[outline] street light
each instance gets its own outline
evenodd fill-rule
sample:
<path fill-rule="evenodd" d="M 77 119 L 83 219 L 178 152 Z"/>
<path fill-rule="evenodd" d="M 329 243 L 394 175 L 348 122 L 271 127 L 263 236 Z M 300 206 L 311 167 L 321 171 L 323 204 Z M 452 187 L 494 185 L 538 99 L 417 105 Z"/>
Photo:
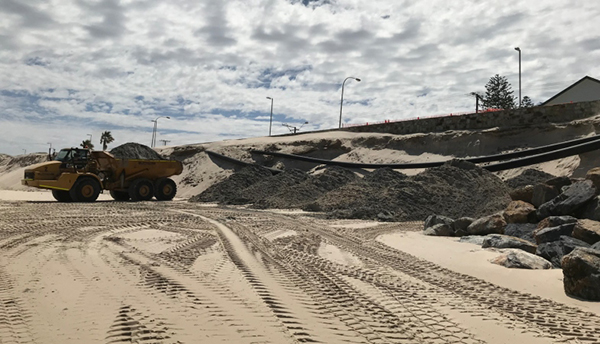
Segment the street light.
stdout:
<path fill-rule="evenodd" d="M 521 50 L 519 47 L 515 47 L 514 49 L 519 52 L 519 108 L 520 108 L 522 104 L 521 91 Z"/>
<path fill-rule="evenodd" d="M 273 115 L 273 98 L 271 97 L 266 97 L 266 98 L 271 100 L 271 106 L 270 119 L 269 132 L 269 136 L 271 136 L 272 119 Z"/>
<path fill-rule="evenodd" d="M 155 147 L 156 139 L 157 126 L 157 122 L 159 118 L 163 118 L 170 119 L 170 117 L 168 116 L 160 116 L 153 120 L 151 121 L 154 122 L 153 134 L 152 135 L 151 147 Z"/>
<path fill-rule="evenodd" d="M 344 79 L 342 86 L 341 96 L 340 109 L 339 127 L 341 130 L 342 124 L 342 112 L 343 100 L 344 88 L 345 82 L 349 79 L 353 79 L 360 83 L 361 79 L 353 77 L 346 77 L 348 78 Z"/>
<path fill-rule="evenodd" d="M 89 138 L 91 144 L 92 140 L 92 134 L 88 134 L 86 135 L 90 137 L 90 140 Z"/>

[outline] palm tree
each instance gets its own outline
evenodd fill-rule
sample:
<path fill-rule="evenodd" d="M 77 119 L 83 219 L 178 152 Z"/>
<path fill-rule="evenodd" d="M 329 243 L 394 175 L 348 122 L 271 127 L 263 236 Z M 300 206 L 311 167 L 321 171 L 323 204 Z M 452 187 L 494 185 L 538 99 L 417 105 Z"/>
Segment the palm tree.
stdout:
<path fill-rule="evenodd" d="M 101 134 L 100 141 L 100 142 L 103 146 L 103 150 L 104 152 L 107 148 L 107 146 L 108 144 L 113 142 L 114 140 L 114 138 L 112 136 L 110 131 L 105 131 Z"/>
<path fill-rule="evenodd" d="M 82 148 L 85 148 L 93 150 L 94 146 L 90 140 L 88 139 L 83 141 L 82 142 L 80 145 Z"/>

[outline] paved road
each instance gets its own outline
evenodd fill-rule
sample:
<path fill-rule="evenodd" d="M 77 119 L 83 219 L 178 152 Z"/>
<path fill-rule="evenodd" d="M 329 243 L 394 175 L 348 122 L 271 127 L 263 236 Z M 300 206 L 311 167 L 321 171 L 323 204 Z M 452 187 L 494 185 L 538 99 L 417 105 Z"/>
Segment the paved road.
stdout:
<path fill-rule="evenodd" d="M 52 202 L 0 202 L 0 343 L 341 343 L 600 343 L 600 317 L 559 303 L 494 285 L 473 277 L 448 270 L 375 241 L 378 235 L 395 231 L 414 231 L 422 229 L 420 223 L 384 224 L 367 228 L 331 227 L 333 221 L 297 214 L 208 207 L 184 202 L 164 202 L 71 204 Z"/>

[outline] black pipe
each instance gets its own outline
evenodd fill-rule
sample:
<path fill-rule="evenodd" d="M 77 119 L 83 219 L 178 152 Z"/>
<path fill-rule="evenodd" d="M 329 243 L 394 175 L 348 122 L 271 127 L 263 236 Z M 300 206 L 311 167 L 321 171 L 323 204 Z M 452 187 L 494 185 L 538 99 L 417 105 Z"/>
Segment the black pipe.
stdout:
<path fill-rule="evenodd" d="M 259 166 L 268 169 L 273 174 L 277 174 L 283 172 L 282 170 L 271 168 L 266 167 L 255 164 L 251 164 L 240 160 L 223 155 L 212 151 L 206 150 L 205 151 L 209 156 L 223 160 L 239 166 L 244 167 L 251 165 Z"/>
<path fill-rule="evenodd" d="M 517 157 L 523 157 L 523 158 L 486 166 L 482 167 L 492 171 L 498 171 L 530 165 L 562 158 L 573 155 L 580 154 L 595 150 L 600 149 L 600 134 L 592 137 L 567 141 L 522 151 L 468 159 L 464 160 L 476 163 L 504 160 Z M 250 152 L 252 153 L 268 155 L 319 164 L 332 165 L 349 168 L 381 168 L 388 167 L 394 169 L 405 169 L 428 168 L 435 167 L 443 165 L 446 161 L 419 163 L 379 164 L 370 164 L 334 161 L 290 154 L 255 150 Z"/>

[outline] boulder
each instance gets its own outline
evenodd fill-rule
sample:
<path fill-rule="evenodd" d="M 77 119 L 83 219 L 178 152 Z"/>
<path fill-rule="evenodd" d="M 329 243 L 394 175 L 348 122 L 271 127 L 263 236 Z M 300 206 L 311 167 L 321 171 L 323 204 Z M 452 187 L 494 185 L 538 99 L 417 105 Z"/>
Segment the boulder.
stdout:
<path fill-rule="evenodd" d="M 536 228 L 536 232 L 542 229 L 549 227 L 554 227 L 562 225 L 562 224 L 573 223 L 577 222 L 577 218 L 570 216 L 552 216 L 545 218 L 539 222 Z"/>
<path fill-rule="evenodd" d="M 600 190 L 600 167 L 595 167 L 588 171 L 585 178 L 589 180 L 593 183 L 597 190 Z"/>
<path fill-rule="evenodd" d="M 506 227 L 506 222 L 501 214 L 496 214 L 488 216 L 475 220 L 467 228 L 467 232 L 472 235 L 477 235 L 500 234 L 504 234 L 504 227 Z"/>
<path fill-rule="evenodd" d="M 542 219 L 553 215 L 557 216 L 566 215 L 572 215 L 589 201 L 594 198 L 596 194 L 596 190 L 593 184 L 590 180 L 585 180 L 583 181 L 577 182 L 571 185 L 562 193 L 550 201 L 539 206 L 537 213 L 537 218 Z"/>
<path fill-rule="evenodd" d="M 482 245 L 485 238 L 485 236 L 475 235 L 467 235 L 469 236 L 464 236 L 459 239 L 459 242 L 464 243 L 468 243 L 475 244 L 479 246 L 481 246 Z"/>
<path fill-rule="evenodd" d="M 559 240 L 540 244 L 537 249 L 536 254 L 550 261 L 555 267 L 560 268 L 561 266 L 561 261 L 562 257 L 572 252 L 575 248 L 579 247 L 590 248 L 590 245 L 580 240 L 570 237 L 566 236 L 562 236 Z"/>
<path fill-rule="evenodd" d="M 525 223 L 529 222 L 528 219 L 530 213 L 535 212 L 535 208 L 532 204 L 522 201 L 512 201 L 503 213 L 503 215 L 507 223 Z"/>
<path fill-rule="evenodd" d="M 561 236 L 572 236 L 573 229 L 577 223 L 569 223 L 561 225 L 554 227 L 547 227 L 535 232 L 534 237 L 537 244 L 549 242 L 559 240 Z"/>
<path fill-rule="evenodd" d="M 535 253 L 537 249 L 537 245 L 523 239 L 518 238 L 505 235 L 497 234 L 490 234 L 485 237 L 482 244 L 482 248 L 486 248 L 490 247 L 497 248 L 513 248 L 522 250 L 531 253 Z"/>
<path fill-rule="evenodd" d="M 569 254 L 564 256 L 562 263 L 564 279 L 563 278 L 565 293 L 569 295 L 592 301 L 600 301 L 600 251 L 587 248 L 576 248 Z"/>
<path fill-rule="evenodd" d="M 596 221 L 600 221 L 600 197 L 597 196 L 587 203 L 580 211 L 577 217 L 579 218 L 595 220 Z"/>
<path fill-rule="evenodd" d="M 434 214 L 435 215 L 429 215 L 425 220 L 424 225 L 424 229 L 440 224 L 445 224 L 449 226 L 451 228 L 454 221 L 454 220 L 448 217 Z"/>
<path fill-rule="evenodd" d="M 600 222 L 587 219 L 582 219 L 577 222 L 574 227 L 572 235 L 573 237 L 581 240 L 586 242 L 591 245 L 600 242 Z"/>
<path fill-rule="evenodd" d="M 532 203 L 534 186 L 532 185 L 528 185 L 526 186 L 512 190 L 509 195 L 510 195 L 511 199 L 515 201 L 523 201 L 528 203 Z"/>
<path fill-rule="evenodd" d="M 474 219 L 469 217 L 462 217 L 460 218 L 455 220 L 452 227 L 453 227 L 454 232 L 455 236 L 460 236 L 460 237 L 468 235 L 467 229 L 470 224 L 474 221 Z"/>
<path fill-rule="evenodd" d="M 532 198 L 531 203 L 537 208 L 556 197 L 560 194 L 560 189 L 554 186 L 543 183 L 534 186 L 532 192 Z"/>
<path fill-rule="evenodd" d="M 440 223 L 428 228 L 424 231 L 425 236 L 426 235 L 433 236 L 453 236 L 454 232 L 452 231 L 451 227 L 446 224 L 442 223 Z"/>
<path fill-rule="evenodd" d="M 533 236 L 533 233 L 536 228 L 536 224 L 528 223 L 508 223 L 504 230 L 504 234 L 510 236 L 520 238 L 528 241 L 532 243 L 536 243 L 536 242 Z"/>
<path fill-rule="evenodd" d="M 528 252 L 518 249 L 503 249 L 501 255 L 493 259 L 491 262 L 508 268 L 533 269 L 550 269 L 554 266 L 550 262 L 543 258 Z"/>
<path fill-rule="evenodd" d="M 591 246 L 591 248 L 596 250 L 600 250 L 600 242 L 597 242 L 597 243 Z"/>

